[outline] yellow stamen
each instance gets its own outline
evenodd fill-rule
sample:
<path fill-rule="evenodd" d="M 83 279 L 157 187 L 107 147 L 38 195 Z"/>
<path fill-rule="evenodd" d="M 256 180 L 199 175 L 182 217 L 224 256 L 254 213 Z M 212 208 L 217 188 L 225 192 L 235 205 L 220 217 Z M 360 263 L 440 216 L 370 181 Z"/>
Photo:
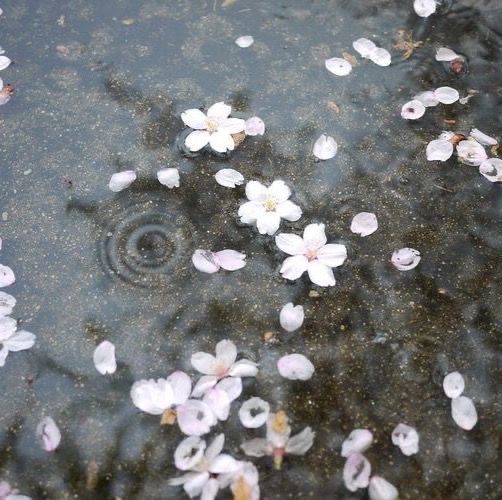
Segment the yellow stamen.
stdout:
<path fill-rule="evenodd" d="M 232 490 L 233 492 L 233 496 L 234 500 L 251 500 L 252 496 L 252 492 L 251 488 L 248 484 L 243 477 L 239 477 L 235 483 Z"/>
<path fill-rule="evenodd" d="M 169 408 L 163 412 L 161 419 L 161 425 L 172 425 L 175 423 L 176 419 L 176 410 Z"/>
<path fill-rule="evenodd" d="M 272 423 L 272 429 L 276 432 L 282 434 L 283 434 L 287 431 L 288 425 L 288 419 L 286 414 L 282 409 L 275 414 L 275 417 Z"/>

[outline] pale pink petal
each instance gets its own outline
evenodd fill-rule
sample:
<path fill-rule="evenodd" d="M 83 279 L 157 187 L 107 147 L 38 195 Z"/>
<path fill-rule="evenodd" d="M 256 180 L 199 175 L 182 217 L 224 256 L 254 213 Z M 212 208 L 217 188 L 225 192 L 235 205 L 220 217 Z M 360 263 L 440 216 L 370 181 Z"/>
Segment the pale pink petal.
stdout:
<path fill-rule="evenodd" d="M 238 46 L 242 48 L 246 48 L 250 46 L 254 43 L 254 39 L 252 36 L 248 35 L 238 37 L 235 41 L 235 42 Z"/>
<path fill-rule="evenodd" d="M 226 392 L 217 386 L 213 388 L 208 390 L 204 396 L 202 401 L 209 407 L 218 420 L 223 421 L 227 420 L 229 415 L 231 401 Z"/>
<path fill-rule="evenodd" d="M 185 125 L 191 128 L 199 130 L 206 129 L 207 127 L 207 117 L 203 112 L 198 109 L 189 109 L 182 113 L 181 114 L 181 118 Z"/>
<path fill-rule="evenodd" d="M 12 311 L 16 304 L 16 299 L 12 296 L 11 295 L 4 292 L 0 291 L 0 317 L 6 316 L 10 314 L 11 314 Z"/>
<path fill-rule="evenodd" d="M 368 39 L 364 38 L 360 38 L 352 43 L 353 48 L 364 58 L 369 58 L 370 54 L 377 49 L 377 47 L 374 42 L 373 42 Z"/>
<path fill-rule="evenodd" d="M 278 371 L 282 377 L 292 380 L 309 380 L 312 376 L 315 370 L 314 366 L 308 358 L 301 354 L 290 354 L 280 358 L 277 363 Z"/>
<path fill-rule="evenodd" d="M 317 260 L 321 263 L 328 266 L 333 267 L 337 267 L 343 264 L 347 257 L 347 250 L 345 245 L 339 244 L 326 244 L 317 251 Z"/>
<path fill-rule="evenodd" d="M 208 473 L 187 472 L 189 473 L 184 474 L 180 477 L 175 478 L 171 478 L 168 480 L 168 484 L 172 486 L 176 486 L 183 485 L 186 483 L 196 479 L 202 474 L 202 475 L 206 475 Z"/>
<path fill-rule="evenodd" d="M 263 135 L 265 131 L 265 125 L 262 119 L 257 116 L 254 116 L 245 121 L 245 134 L 250 136 Z"/>
<path fill-rule="evenodd" d="M 312 447 L 315 434 L 310 427 L 306 427 L 303 431 L 291 437 L 288 441 L 285 449 L 286 453 L 296 455 L 303 455 Z"/>
<path fill-rule="evenodd" d="M 174 394 L 171 385 L 164 379 L 159 379 L 156 381 L 151 379 L 149 380 L 140 380 L 134 383 L 130 391 L 130 395 L 134 405 L 141 410 L 152 415 L 161 415 L 164 411 L 172 406 L 174 402 Z"/>
<path fill-rule="evenodd" d="M 200 496 L 200 500 L 214 500 L 219 490 L 219 483 L 217 479 L 215 478 L 210 478 L 206 483 L 203 488 Z"/>
<path fill-rule="evenodd" d="M 30 348 L 33 346 L 36 339 L 36 336 L 33 334 L 24 330 L 18 330 L 11 336 L 7 339 L 3 341 L 4 346 L 10 351 L 13 352 L 25 350 Z"/>
<path fill-rule="evenodd" d="M 329 59 L 325 60 L 325 66 L 328 71 L 335 75 L 340 76 L 345 76 L 349 74 L 352 70 L 352 66 L 346 59 L 334 57 Z"/>
<path fill-rule="evenodd" d="M 395 428 L 392 433 L 392 443 L 400 448 L 400 449 L 404 455 L 409 456 L 417 453 L 419 449 L 419 436 L 417 432 L 414 428 L 409 426 L 405 424 L 399 423 Z"/>
<path fill-rule="evenodd" d="M 117 366 L 115 355 L 115 348 L 114 344 L 106 340 L 98 345 L 94 351 L 93 355 L 93 359 L 96 370 L 103 375 L 107 374 L 111 374 L 115 373 Z"/>
<path fill-rule="evenodd" d="M 332 269 L 328 265 L 324 264 L 318 260 L 315 260 L 308 263 L 307 270 L 311 281 L 319 286 L 325 287 L 330 286 L 334 286 L 336 283 Z"/>
<path fill-rule="evenodd" d="M 437 5 L 435 0 L 414 0 L 414 9 L 417 15 L 421 17 L 428 17 L 436 12 Z"/>
<path fill-rule="evenodd" d="M 238 470 L 238 464 L 236 460 L 229 455 L 225 454 L 220 454 L 212 460 L 209 466 L 209 472 L 216 474 L 230 473 Z"/>
<path fill-rule="evenodd" d="M 185 139 L 185 145 L 190 151 L 195 152 L 199 151 L 206 146 L 209 142 L 210 138 L 210 134 L 205 130 L 195 130 L 189 134 Z"/>
<path fill-rule="evenodd" d="M 443 381 L 443 388 L 446 396 L 452 399 L 459 397 L 463 393 L 465 386 L 464 378 L 459 372 L 455 371 L 450 373 L 446 375 Z"/>
<path fill-rule="evenodd" d="M 244 179 L 243 175 L 239 172 L 233 169 L 220 169 L 214 176 L 218 184 L 219 184 L 225 187 L 234 188 L 238 185 L 244 184 Z"/>
<path fill-rule="evenodd" d="M 425 114 L 426 109 L 424 105 L 421 101 L 415 99 L 406 103 L 402 106 L 401 113 L 401 117 L 405 119 L 412 120 L 418 119 Z"/>
<path fill-rule="evenodd" d="M 238 214 L 242 223 L 247 224 L 254 224 L 260 216 L 264 214 L 266 210 L 262 203 L 257 201 L 250 201 L 243 204 L 239 206 Z"/>
<path fill-rule="evenodd" d="M 434 92 L 435 97 L 443 104 L 451 104 L 459 100 L 459 94 L 457 90 L 447 86 L 437 88 Z"/>
<path fill-rule="evenodd" d="M 200 462 L 204 455 L 204 452 L 206 448 L 206 442 L 198 436 L 191 436 L 182 440 L 177 447 L 174 454 L 174 459 L 176 467 L 180 470 L 184 471 L 192 469 Z"/>
<path fill-rule="evenodd" d="M 257 428 L 265 424 L 270 412 L 270 407 L 269 403 L 258 397 L 252 397 L 243 403 L 239 411 L 239 418 L 243 426 L 247 428 Z"/>
<path fill-rule="evenodd" d="M 230 368 L 236 360 L 237 356 L 237 349 L 234 343 L 229 340 L 225 339 L 218 342 L 215 349 L 216 354 L 216 358 L 220 368 L 222 367 L 226 370 Z"/>
<path fill-rule="evenodd" d="M 306 247 L 303 240 L 300 236 L 294 234 L 288 233 L 279 233 L 275 238 L 275 242 L 279 249 L 286 253 L 290 255 L 302 255 L 306 252 Z"/>
<path fill-rule="evenodd" d="M 222 101 L 214 104 L 208 110 L 207 115 L 208 117 L 223 121 L 230 115 L 231 111 L 231 106 L 227 105 Z"/>
<path fill-rule="evenodd" d="M 179 405 L 185 403 L 190 396 L 191 391 L 192 387 L 192 383 L 190 378 L 185 372 L 181 371 L 176 371 L 166 378 L 171 387 L 173 391 L 174 399 L 174 404 Z"/>
<path fill-rule="evenodd" d="M 402 271 L 407 271 L 412 269 L 416 267 L 419 263 L 421 259 L 420 252 L 412 248 L 405 248 L 400 249 L 393 252 L 391 259 L 392 264 L 399 270 Z"/>
<path fill-rule="evenodd" d="M 235 118 L 227 118 L 218 128 L 218 132 L 222 132 L 226 134 L 236 134 L 241 132 L 245 130 L 245 122 L 243 119 Z"/>
<path fill-rule="evenodd" d="M 0 367 L 3 367 L 5 364 L 9 351 L 9 349 L 5 346 L 2 343 L 2 346 L 0 350 Z"/>
<path fill-rule="evenodd" d="M 487 159 L 487 155 L 485 150 L 483 146 L 474 140 L 462 140 L 457 146 L 457 153 L 458 157 L 461 162 L 471 166 L 478 166 L 482 163 Z"/>
<path fill-rule="evenodd" d="M 354 429 L 349 435 L 342 444 L 341 455 L 343 457 L 349 457 L 353 453 L 357 452 L 362 453 L 368 449 L 372 443 L 373 439 L 373 434 L 369 430 L 365 429 Z"/>
<path fill-rule="evenodd" d="M 304 311 L 303 306 L 299 305 L 295 306 L 290 302 L 283 306 L 280 312 L 279 318 L 281 327 L 287 331 L 291 332 L 296 330 L 302 326 L 304 319 Z"/>
<path fill-rule="evenodd" d="M 502 160 L 495 158 L 490 158 L 490 159 L 483 161 L 479 167 L 479 171 L 481 175 L 482 175 L 491 182 L 502 182 Z"/>
<path fill-rule="evenodd" d="M 258 372 L 258 365 L 252 361 L 245 359 L 243 359 L 236 362 L 229 371 L 229 375 L 233 377 L 254 377 Z"/>
<path fill-rule="evenodd" d="M 218 152 L 223 153 L 233 150 L 235 146 L 234 140 L 230 134 L 222 131 L 218 131 L 211 134 L 209 139 L 209 143 L 212 149 Z"/>
<path fill-rule="evenodd" d="M 217 386 L 226 392 L 230 400 L 233 401 L 239 397 L 242 392 L 242 381 L 240 376 L 231 376 L 223 379 L 218 382 Z M 247 374 L 252 370 L 248 370 L 248 371 L 244 376 L 254 376 Z"/>
<path fill-rule="evenodd" d="M 414 99 L 420 101 L 426 107 L 434 107 L 438 105 L 440 101 L 438 100 L 433 91 L 425 91 L 415 96 Z"/>
<path fill-rule="evenodd" d="M 217 419 L 208 405 L 201 401 L 193 399 L 189 399 L 183 404 L 178 406 L 176 410 L 177 416 L 177 420 L 180 430 L 185 434 L 189 436 L 200 436 L 209 432 L 210 432 L 211 427 L 217 423 Z"/>
<path fill-rule="evenodd" d="M 224 445 L 225 441 L 225 437 L 223 433 L 221 433 L 216 436 L 208 447 L 205 453 L 205 459 L 208 463 L 212 461 L 222 452 Z"/>
<path fill-rule="evenodd" d="M 0 317 L 0 341 L 3 341 L 8 338 L 16 331 L 17 327 L 17 321 L 13 318 L 7 316 L 5 317 Z"/>
<path fill-rule="evenodd" d="M 0 70 L 2 70 L 6 68 L 10 65 L 12 61 L 7 57 L 3 55 L 0 55 Z"/>
<path fill-rule="evenodd" d="M 201 373 L 207 375 L 217 375 L 219 367 L 219 363 L 215 356 L 208 353 L 202 352 L 196 352 L 191 357 L 191 363 L 194 368 Z"/>
<path fill-rule="evenodd" d="M 214 253 L 208 250 L 197 249 L 192 256 L 192 262 L 198 271 L 209 273 L 213 273 L 217 272 L 220 268 L 218 261 Z"/>
<path fill-rule="evenodd" d="M 241 448 L 246 455 L 256 457 L 262 457 L 266 455 L 270 454 L 271 451 L 268 443 L 266 439 L 262 438 L 256 438 L 242 443 Z"/>
<path fill-rule="evenodd" d="M 325 233 L 325 224 L 310 224 L 305 227 L 303 234 L 303 239 L 305 244 L 308 249 L 312 250 L 316 250 L 322 247 L 327 243 L 327 239 Z"/>
<path fill-rule="evenodd" d="M 439 47 L 436 52 L 435 59 L 438 61 L 445 61 L 447 62 L 452 61 L 458 58 L 459 56 L 452 50 L 446 47 Z"/>
<path fill-rule="evenodd" d="M 353 233 L 358 234 L 363 237 L 367 236 L 374 233 L 378 228 L 378 222 L 375 214 L 366 212 L 359 212 L 352 220 L 350 229 Z"/>
<path fill-rule="evenodd" d="M 382 48 L 377 48 L 369 54 L 369 59 L 376 64 L 383 67 L 389 66 L 391 63 L 391 55 L 386 49 Z"/>
<path fill-rule="evenodd" d="M 378 476 L 373 476 L 370 480 L 368 490 L 370 500 L 397 500 L 399 495 L 397 488 L 389 482 L 383 478 Z"/>
<path fill-rule="evenodd" d="M 9 286 L 15 282 L 15 277 L 14 273 L 10 267 L 3 265 L 0 264 L 0 288 L 6 287 Z"/>
<path fill-rule="evenodd" d="M 260 201 L 267 197 L 268 192 L 268 188 L 261 183 L 257 181 L 252 180 L 247 183 L 245 188 L 245 192 L 247 197 L 250 201 Z"/>
<path fill-rule="evenodd" d="M 471 430 L 476 424 L 478 420 L 477 412 L 473 402 L 470 398 L 464 396 L 460 396 L 451 400 L 451 411 L 452 417 L 456 424 L 460 427 L 465 430 Z"/>
<path fill-rule="evenodd" d="M 313 148 L 313 155 L 321 160 L 327 160 L 332 158 L 336 155 L 338 147 L 337 143 L 333 137 L 322 134 L 315 142 Z"/>
<path fill-rule="evenodd" d="M 157 173 L 157 177 L 160 183 L 161 184 L 166 186 L 170 189 L 180 186 L 180 177 L 178 169 L 174 168 L 162 168 Z"/>
<path fill-rule="evenodd" d="M 483 145 L 492 146 L 496 145 L 498 142 L 496 139 L 485 134 L 478 129 L 475 128 L 471 130 L 470 135 L 473 138 L 478 142 Z"/>
<path fill-rule="evenodd" d="M 215 253 L 215 259 L 220 266 L 224 269 L 230 271 L 234 271 L 245 267 L 246 263 L 246 255 L 242 253 L 232 250 L 226 249 Z"/>
<path fill-rule="evenodd" d="M 128 187 L 136 180 L 136 173 L 132 170 L 126 170 L 128 171 L 123 171 L 112 175 L 109 182 L 108 186 L 111 191 L 115 192 L 119 192 Z"/>
<path fill-rule="evenodd" d="M 445 161 L 449 159 L 452 155 L 454 150 L 454 146 L 451 142 L 447 140 L 438 139 L 432 141 L 428 143 L 426 150 L 426 156 L 428 161 Z"/>
<path fill-rule="evenodd" d="M 290 221 L 296 221 L 300 219 L 302 214 L 302 209 L 297 205 L 289 200 L 287 200 L 278 204 L 276 211 L 280 218 Z"/>
<path fill-rule="evenodd" d="M 285 259 L 281 267 L 280 272 L 283 278 L 290 280 L 295 280 L 299 278 L 307 269 L 308 265 L 308 260 L 305 256 L 301 255 L 297 255 Z"/>
<path fill-rule="evenodd" d="M 192 477 L 187 481 L 183 485 L 184 490 L 190 498 L 198 497 L 202 492 L 204 487 L 209 480 L 210 476 L 208 472 L 201 472 Z"/>
<path fill-rule="evenodd" d="M 218 381 L 218 377 L 213 375 L 204 375 L 199 379 L 194 388 L 191 395 L 194 399 L 202 396 L 210 389 L 215 386 Z"/>
<path fill-rule="evenodd" d="M 280 216 L 275 212 L 266 212 L 260 215 L 259 215 L 256 222 L 257 228 L 260 234 L 266 234 L 270 236 L 276 233 L 279 228 L 280 224 Z"/>
<path fill-rule="evenodd" d="M 291 192 L 290 188 L 286 185 L 284 181 L 280 180 L 275 180 L 267 189 L 267 196 L 272 197 L 278 202 L 280 203 L 285 201 L 291 196 Z"/>
<path fill-rule="evenodd" d="M 36 430 L 36 434 L 42 448 L 46 451 L 51 452 L 55 450 L 59 446 L 61 439 L 61 433 L 59 429 L 54 421 L 51 417 L 44 417 L 37 426 Z"/>
<path fill-rule="evenodd" d="M 346 488 L 353 492 L 360 488 L 368 488 L 371 471 L 371 466 L 368 460 L 361 454 L 356 452 L 349 456 L 345 463 L 343 471 L 343 477 Z"/>

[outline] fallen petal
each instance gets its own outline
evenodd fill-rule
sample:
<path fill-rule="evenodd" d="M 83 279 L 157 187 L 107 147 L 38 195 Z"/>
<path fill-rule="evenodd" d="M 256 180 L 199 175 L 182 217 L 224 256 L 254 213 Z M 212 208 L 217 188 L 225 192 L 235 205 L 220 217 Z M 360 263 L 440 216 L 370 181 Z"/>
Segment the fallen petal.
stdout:
<path fill-rule="evenodd" d="M 392 254 L 391 261 L 396 268 L 401 271 L 407 271 L 412 269 L 416 267 L 419 263 L 421 259 L 420 252 L 414 249 L 405 247 L 401 249 L 397 250 Z"/>
<path fill-rule="evenodd" d="M 196 464 L 203 458 L 206 447 L 206 442 L 198 436 L 190 436 L 179 443 L 175 451 L 174 456 L 175 465 L 178 469 L 183 471 L 193 469 Z"/>
<path fill-rule="evenodd" d="M 314 156 L 321 160 L 325 160 L 333 158 L 336 155 L 338 146 L 334 138 L 323 134 L 318 138 L 314 144 L 313 148 L 313 152 Z"/>
<path fill-rule="evenodd" d="M 51 417 L 44 417 L 37 426 L 36 431 L 37 438 L 38 438 L 42 447 L 46 451 L 51 452 L 55 450 L 59 445 L 61 440 L 61 434 L 59 429 L 54 421 Z"/>
<path fill-rule="evenodd" d="M 426 151 L 426 156 L 428 161 L 445 161 L 449 159 L 452 155 L 454 150 L 454 146 L 450 141 L 441 139 L 431 141 L 427 146 Z"/>
<path fill-rule="evenodd" d="M 263 135 L 265 131 L 265 125 L 262 119 L 257 116 L 254 116 L 245 121 L 245 128 L 244 130 L 245 134 L 250 136 Z"/>
<path fill-rule="evenodd" d="M 464 378 L 459 372 L 455 371 L 446 375 L 443 381 L 443 388 L 445 393 L 447 397 L 454 399 L 459 397 L 463 393 L 465 386 Z"/>
<path fill-rule="evenodd" d="M 392 441 L 394 445 L 398 446 L 404 455 L 409 456 L 417 453 L 419 449 L 419 436 L 417 432 L 414 428 L 409 426 L 401 423 L 396 426 L 391 435 Z"/>
<path fill-rule="evenodd" d="M 383 67 L 389 66 L 391 63 L 391 56 L 389 52 L 385 49 L 381 48 L 378 48 L 373 51 L 369 54 L 369 59 L 376 64 Z"/>
<path fill-rule="evenodd" d="M 493 146 L 499 143 L 496 139 L 485 134 L 478 129 L 475 128 L 470 131 L 470 136 L 474 139 L 479 143 L 483 145 L 486 145 Z"/>
<path fill-rule="evenodd" d="M 115 355 L 115 346 L 110 342 L 106 340 L 100 343 L 96 348 L 93 355 L 93 360 L 97 371 L 103 375 L 107 374 L 111 374 L 115 373 L 117 366 Z"/>
<path fill-rule="evenodd" d="M 218 271 L 220 267 L 214 253 L 208 250 L 197 249 L 192 256 L 192 262 L 198 271 L 209 273 L 214 273 Z"/>
<path fill-rule="evenodd" d="M 435 59 L 438 61 L 449 61 L 447 62 L 457 59 L 459 56 L 454 51 L 448 48 L 444 47 L 439 47 L 436 52 Z"/>
<path fill-rule="evenodd" d="M 459 93 L 457 90 L 447 86 L 437 88 L 434 92 L 435 97 L 443 104 L 451 104 L 459 100 Z"/>
<path fill-rule="evenodd" d="M 131 170 L 123 171 L 112 175 L 109 182 L 108 186 L 111 191 L 115 192 L 119 192 L 128 187 L 136 180 L 136 173 Z"/>
<path fill-rule="evenodd" d="M 213 254 L 215 262 L 222 268 L 228 271 L 234 271 L 245 267 L 246 263 L 246 255 L 234 250 L 226 249 L 221 251 L 220 251 Z"/>
<path fill-rule="evenodd" d="M 289 332 L 295 331 L 302 326 L 304 319 L 304 311 L 303 306 L 300 305 L 294 306 L 293 303 L 288 303 L 281 309 L 280 314 L 280 323 L 282 328 Z"/>
<path fill-rule="evenodd" d="M 414 9 L 417 15 L 421 17 L 428 17 L 436 12 L 437 5 L 436 4 L 436 0 L 414 0 Z"/>
<path fill-rule="evenodd" d="M 473 402 L 469 397 L 461 396 L 456 398 L 452 399 L 451 404 L 451 411 L 452 417 L 456 424 L 460 427 L 465 430 L 471 430 L 476 424 L 478 420 L 477 412 Z"/>
<path fill-rule="evenodd" d="M 425 113 L 426 109 L 424 105 L 421 101 L 415 99 L 408 102 L 402 106 L 401 113 L 402 118 L 410 120 L 415 120 L 421 118 Z"/>
<path fill-rule="evenodd" d="M 221 169 L 214 176 L 218 184 L 219 184 L 225 187 L 234 188 L 238 185 L 244 184 L 244 178 L 242 174 L 236 170 L 232 169 Z"/>
<path fill-rule="evenodd" d="M 345 463 L 343 471 L 343 477 L 346 488 L 353 492 L 360 488 L 368 488 L 371 471 L 371 466 L 368 460 L 360 453 L 354 453 L 350 455 Z"/>
<path fill-rule="evenodd" d="M 352 66 L 346 59 L 334 57 L 329 59 L 325 60 L 325 66 L 328 71 L 338 76 L 345 76 L 349 74 L 352 70 Z"/>
<path fill-rule="evenodd" d="M 365 451 L 369 448 L 372 443 L 373 439 L 373 434 L 369 430 L 365 429 L 354 429 L 349 435 L 342 444 L 341 455 L 343 457 L 348 457 L 352 454 L 356 452 L 361 453 Z"/>
<path fill-rule="evenodd" d="M 308 358 L 301 354 L 291 354 L 282 357 L 278 360 L 277 365 L 280 375 L 291 380 L 309 380 L 312 376 L 315 370 L 314 366 Z"/>
<path fill-rule="evenodd" d="M 180 186 L 180 177 L 178 169 L 174 168 L 162 168 L 157 173 L 157 177 L 160 183 L 161 184 L 166 186 L 170 189 Z"/>
<path fill-rule="evenodd" d="M 246 48 L 250 46 L 254 43 L 254 39 L 252 36 L 246 35 L 245 36 L 241 36 L 236 39 L 235 42 L 238 46 L 242 48 Z"/>
<path fill-rule="evenodd" d="M 361 38 L 353 42 L 353 48 L 364 58 L 369 58 L 370 54 L 378 48 L 375 43 L 368 39 L 364 38 Z"/>
<path fill-rule="evenodd" d="M 483 146 L 474 140 L 461 140 L 457 146 L 457 153 L 459 160 L 463 163 L 467 165 L 474 166 L 478 166 L 482 164 L 487 159 L 487 155 L 485 150 Z"/>
<path fill-rule="evenodd" d="M 378 476 L 373 476 L 370 481 L 368 491 L 370 500 L 397 500 L 399 494 L 397 488 L 389 482 L 383 478 Z"/>
<path fill-rule="evenodd" d="M 243 403 L 239 411 L 239 418 L 243 426 L 247 428 L 257 428 L 265 424 L 268 418 L 270 411 L 270 407 L 269 403 L 258 397 L 253 397 Z"/>
<path fill-rule="evenodd" d="M 479 172 L 487 179 L 491 182 L 502 182 L 502 159 L 492 158 L 487 160 L 483 161 L 479 167 Z"/>
<path fill-rule="evenodd" d="M 13 310 L 16 304 L 16 299 L 12 296 L 4 292 L 0 292 L 0 317 L 6 316 L 10 314 Z"/>
<path fill-rule="evenodd" d="M 14 283 L 15 281 L 15 277 L 14 273 L 10 267 L 6 266 L 0 264 L 0 288 L 6 287 Z"/>
<path fill-rule="evenodd" d="M 363 237 L 367 236 L 375 232 L 378 228 L 378 223 L 375 213 L 361 212 L 356 215 L 353 219 L 350 228 L 353 233 L 358 234 Z"/>
<path fill-rule="evenodd" d="M 6 68 L 10 65 L 12 61 L 7 57 L 2 55 L 0 55 L 0 70 L 2 70 Z"/>

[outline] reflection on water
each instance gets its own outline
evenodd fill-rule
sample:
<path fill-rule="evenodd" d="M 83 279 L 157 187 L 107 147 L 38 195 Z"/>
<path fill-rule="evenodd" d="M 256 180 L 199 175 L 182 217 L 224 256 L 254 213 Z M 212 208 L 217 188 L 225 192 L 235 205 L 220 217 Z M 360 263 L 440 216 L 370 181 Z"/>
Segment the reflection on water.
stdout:
<path fill-rule="evenodd" d="M 242 428 L 234 410 L 248 397 L 257 395 L 289 413 L 295 429 L 310 425 L 318 432 L 312 451 L 287 462 L 277 474 L 266 460 L 257 460 L 264 498 L 365 498 L 366 492 L 351 494 L 343 487 L 340 444 L 353 428 L 368 427 L 377 440 L 366 454 L 375 472 L 398 486 L 403 498 L 497 498 L 497 343 L 499 332 L 501 189 L 454 159 L 440 165 L 425 161 L 425 144 L 446 128 L 465 132 L 474 126 L 500 137 L 501 83 L 497 63 L 500 47 L 500 7 L 494 2 L 455 1 L 442 16 L 419 20 L 406 1 L 345 1 L 235 2 L 225 9 L 220 2 L 102 2 L 75 0 L 57 6 L 18 1 L 4 4 L 3 39 L 16 62 L 9 77 L 19 92 L 2 110 L 3 179 L 0 200 L 8 221 L 1 222 L 2 259 L 15 269 L 18 282 L 8 291 L 18 298 L 16 311 L 23 326 L 37 333 L 37 346 L 9 359 L 1 373 L 4 390 L 0 420 L 0 476 L 35 498 L 85 497 L 182 498 L 166 481 L 175 474 L 171 456 L 181 436 L 175 428 L 160 427 L 156 418 L 136 411 L 128 396 L 135 379 L 164 377 L 176 368 L 188 371 L 191 352 L 212 350 L 218 339 L 234 339 L 243 356 L 261 363 L 258 378 L 245 381 L 244 392 L 224 427 L 228 451 L 239 457 L 238 444 L 256 434 Z M 337 287 L 319 290 L 304 279 L 287 284 L 277 272 L 284 257 L 270 239 L 237 222 L 237 208 L 244 198 L 243 188 L 225 189 L 214 182 L 213 174 L 222 167 L 238 169 L 247 179 L 286 181 L 305 216 L 281 227 L 298 232 L 310 222 L 325 222 L 329 240 L 346 244 L 349 261 L 337 270 Z M 183 154 L 177 146 L 184 135 L 180 112 L 191 107 L 205 107 L 222 99 L 233 105 L 236 115 L 260 115 L 268 126 L 264 137 L 249 137 L 231 156 Z M 386 69 L 361 60 L 349 78 L 336 78 L 324 70 L 324 59 L 349 51 L 354 38 L 370 37 L 392 52 L 394 64 Z M 443 376 L 454 369 L 463 373 L 481 418 L 478 425 L 468 434 L 454 425 L 441 386 Z M 466 105 L 439 106 L 416 123 L 402 123 L 399 108 L 416 93 L 447 84 L 472 97 Z M 189 262 L 194 248 L 234 248 L 248 254 L 248 265 L 237 273 L 200 274 Z M 316 375 L 308 382 L 277 381 L 276 358 L 290 352 L 304 352 L 316 365 Z M 64 433 L 61 448 L 48 458 L 34 440 L 35 423 L 49 413 Z M 405 459 L 389 438 L 396 423 L 407 422 L 420 432 L 420 454 Z M 112 377 L 99 376 L 92 363 L 92 351 L 105 338 L 117 345 L 118 370 Z M 306 319 L 303 329 L 288 335 L 280 331 L 277 312 L 288 301 L 305 305 Z M 399 273 L 388 262 L 393 251 L 406 245 L 421 250 L 422 262 L 412 273 Z M 318 163 L 309 154 L 320 132 L 335 136 L 340 151 L 333 161 Z M 366 239 L 349 232 L 351 218 L 360 211 L 376 212 L 381 228 Z M 133 168 L 139 179 L 130 189 L 114 196 L 106 187 L 112 172 Z M 433 60 L 436 47 L 447 46 L 468 58 L 462 73 Z M 170 191 L 157 184 L 155 172 L 166 165 L 181 171 L 181 187 Z M 423 42 L 407 60 L 395 34 L 402 29 L 401 42 Z M 251 33 L 256 43 L 242 50 L 232 40 Z M 265 332 L 273 332 L 274 342 L 264 341 Z"/>

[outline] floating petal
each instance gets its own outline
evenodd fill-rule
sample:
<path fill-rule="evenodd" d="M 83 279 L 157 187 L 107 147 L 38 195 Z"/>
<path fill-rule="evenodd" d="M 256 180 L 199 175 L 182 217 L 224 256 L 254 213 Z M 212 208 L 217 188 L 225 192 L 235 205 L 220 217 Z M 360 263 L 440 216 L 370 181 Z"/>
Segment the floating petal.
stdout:
<path fill-rule="evenodd" d="M 346 59 L 334 57 L 329 59 L 325 60 L 325 66 L 328 71 L 338 76 L 345 76 L 349 74 L 352 70 L 352 66 Z"/>
<path fill-rule="evenodd" d="M 312 376 L 315 370 L 314 366 L 308 358 L 301 354 L 291 354 L 282 357 L 278 360 L 277 365 L 280 375 L 291 380 L 309 380 Z"/>
<path fill-rule="evenodd" d="M 321 160 L 327 160 L 333 158 L 337 153 L 338 146 L 337 143 L 333 137 L 322 134 L 315 142 L 313 148 L 313 152 L 314 156 Z"/>
<path fill-rule="evenodd" d="M 457 398 L 463 393 L 465 386 L 464 378 L 460 373 L 455 371 L 446 375 L 443 381 L 443 388 L 446 396 L 452 399 Z"/>
<path fill-rule="evenodd" d="M 225 187 L 234 188 L 238 185 L 244 184 L 244 178 L 242 174 L 236 170 L 232 169 L 221 169 L 214 176 L 218 184 L 219 184 Z"/>
<path fill-rule="evenodd" d="M 375 232 L 378 228 L 378 223 L 375 213 L 361 212 L 356 215 L 353 219 L 351 225 L 350 230 L 354 233 L 358 234 L 363 237 L 367 236 Z"/>
<path fill-rule="evenodd" d="M 254 39 L 253 37 L 249 35 L 244 35 L 246 36 L 241 36 L 236 39 L 235 42 L 238 46 L 242 48 L 246 48 L 250 46 L 254 43 Z"/>
<path fill-rule="evenodd" d="M 465 430 L 471 430 L 476 424 L 478 420 L 477 412 L 473 402 L 470 398 L 464 396 L 460 396 L 451 400 L 451 411 L 452 417 L 458 426 Z"/>
<path fill-rule="evenodd" d="M 126 170 L 128 171 L 123 171 L 112 175 L 110 179 L 108 187 L 111 191 L 115 192 L 119 192 L 125 189 L 131 185 L 135 181 L 137 177 L 135 172 L 131 170 Z"/>
<path fill-rule="evenodd" d="M 103 375 L 107 374 L 111 374 L 115 373 L 117 366 L 115 355 L 115 346 L 110 341 L 105 340 L 98 345 L 95 350 L 93 354 L 93 360 L 97 371 Z"/>
<path fill-rule="evenodd" d="M 419 263 L 421 259 L 420 252 L 412 248 L 405 247 L 399 250 L 397 250 L 392 254 L 391 261 L 396 268 L 401 271 L 407 271 L 412 269 L 416 267 Z"/>
<path fill-rule="evenodd" d="M 303 306 L 300 305 L 294 306 L 293 303 L 288 303 L 284 306 L 283 306 L 280 312 L 280 323 L 282 328 L 289 332 L 295 331 L 302 326 L 304 319 L 304 311 Z"/>

